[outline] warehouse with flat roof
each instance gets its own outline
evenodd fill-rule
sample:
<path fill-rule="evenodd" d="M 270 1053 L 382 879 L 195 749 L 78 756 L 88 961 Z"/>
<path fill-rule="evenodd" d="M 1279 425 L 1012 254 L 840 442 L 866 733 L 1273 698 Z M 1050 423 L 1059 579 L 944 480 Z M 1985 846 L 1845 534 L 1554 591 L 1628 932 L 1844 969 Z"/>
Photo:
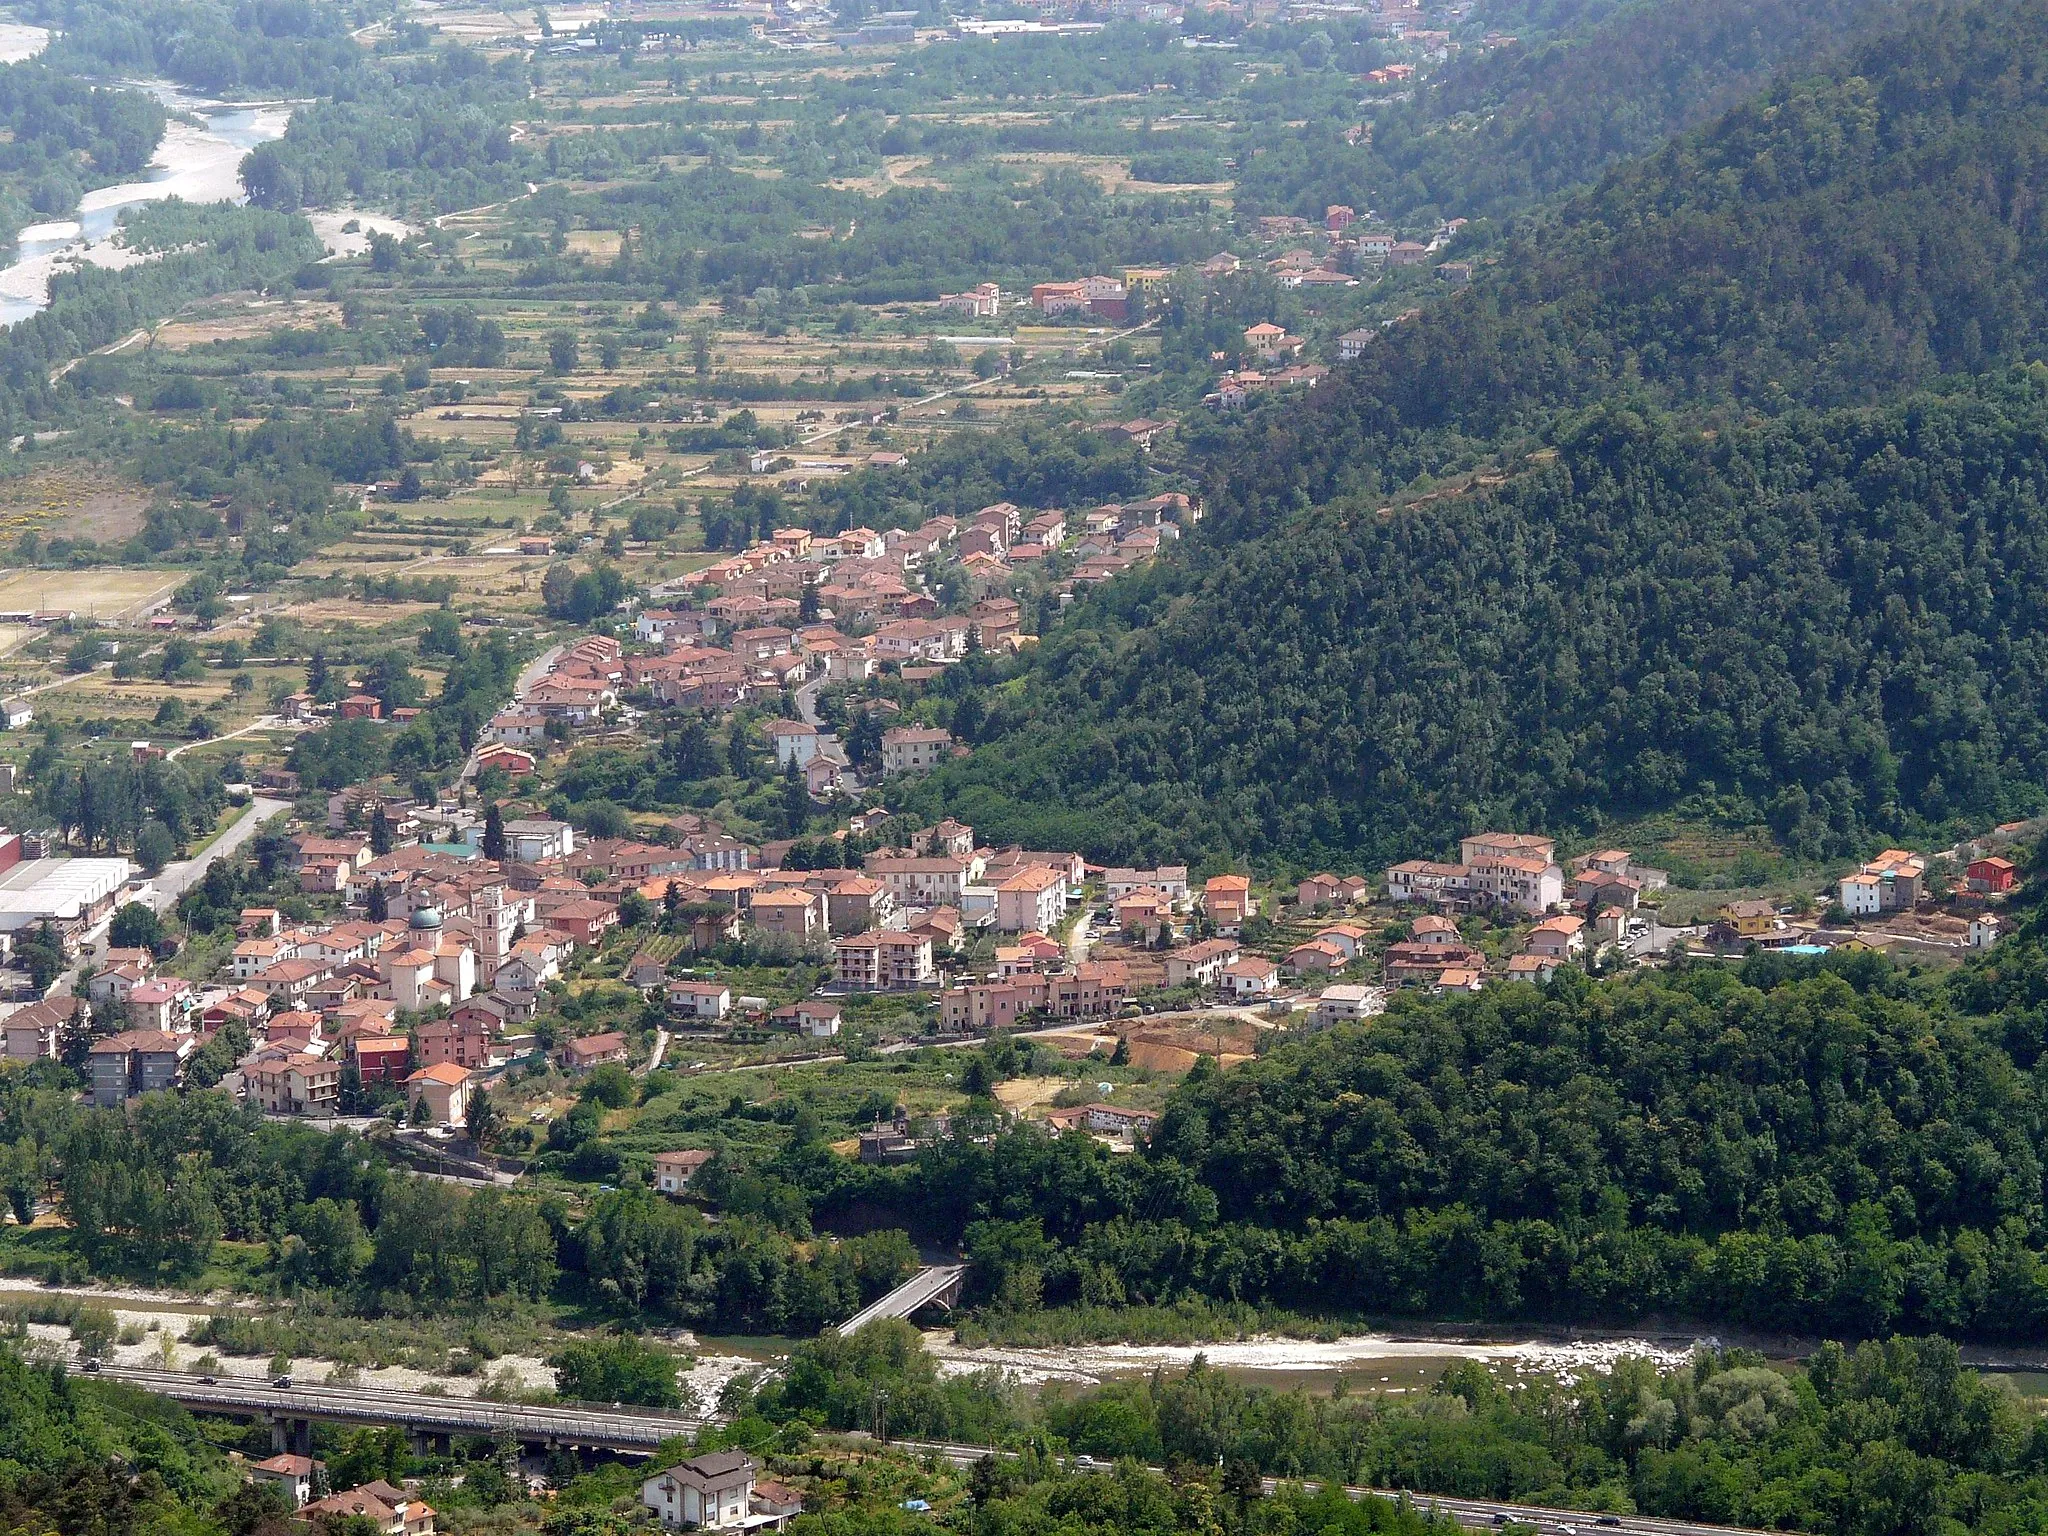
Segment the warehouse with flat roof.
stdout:
<path fill-rule="evenodd" d="M 106 915 L 135 871 L 127 858 L 89 858 L 46 858 L 22 861 L 0 875 L 0 933 L 14 934 L 50 921 L 69 939 L 88 929 Z"/>

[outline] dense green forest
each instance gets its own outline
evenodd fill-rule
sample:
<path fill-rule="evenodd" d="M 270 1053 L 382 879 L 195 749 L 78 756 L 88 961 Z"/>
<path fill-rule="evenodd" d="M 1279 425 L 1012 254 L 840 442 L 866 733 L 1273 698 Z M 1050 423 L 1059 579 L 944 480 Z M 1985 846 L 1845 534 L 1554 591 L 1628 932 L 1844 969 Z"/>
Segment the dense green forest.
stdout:
<path fill-rule="evenodd" d="M 1786 84 L 1572 200 L 1488 254 L 1473 288 L 1400 325 L 1296 408 L 1190 425 L 1188 461 L 1204 475 L 1209 517 L 1188 549 L 1078 607 L 1036 656 L 986 698 L 977 753 L 906 795 L 1009 839 L 1123 857 L 1396 858 L 1434 853 L 1479 820 L 1589 831 L 1609 820 L 1692 802 L 1767 822 L 1801 853 L 1842 852 L 1874 836 L 2005 818 L 2041 804 L 2043 717 L 2027 678 L 2043 625 L 2025 594 L 2040 572 L 2042 378 L 2002 366 L 2032 355 L 2044 314 L 2033 176 L 2048 117 L 2038 77 L 2048 22 L 2036 9 L 1934 7 L 1826 72 Z M 1878 410 L 1815 412 L 1919 385 L 1945 392 Z M 1167 336 L 1201 329 L 1169 307 Z M 1493 463 L 1502 474 L 1468 487 L 1466 472 Z"/>
<path fill-rule="evenodd" d="M 1285 1491 L 1265 1509 L 1252 1497 L 1259 1474 L 1733 1524 L 1835 1534 L 2036 1530 L 2048 1491 L 2048 1435 L 2007 1389 L 1960 1367 L 1954 1346 L 1939 1339 L 1894 1338 L 1849 1349 L 1826 1344 L 1797 1373 L 1786 1373 L 1752 1353 L 1700 1349 L 1689 1363 L 1663 1370 L 1639 1358 L 1565 1383 L 1540 1377 L 1508 1385 L 1482 1364 L 1455 1365 L 1425 1394 L 1275 1392 L 1247 1386 L 1198 1360 L 1189 1370 L 1021 1403 L 995 1376 L 940 1378 L 909 1325 L 885 1321 L 845 1341 L 831 1336 L 798 1350 L 783 1378 L 758 1394 L 754 1412 L 771 1423 L 807 1413 L 839 1427 L 869 1426 L 877 1392 L 885 1393 L 896 1432 L 978 1443 L 1033 1430 L 1095 1458 L 1165 1463 L 1188 1494 L 1219 1468 L 1226 1510 L 1246 1528 L 1344 1529 L 1335 1504 L 1300 1512 Z M 1029 1459 L 977 1474 L 990 1495 L 1050 1494 L 1070 1520 L 1107 1505 L 1132 1530 L 1191 1528 L 1150 1518 L 1131 1498 L 1148 1484 L 1127 1464 L 1086 1499 L 1039 1482 Z"/>
<path fill-rule="evenodd" d="M 233 1502 L 242 1479 L 199 1433 L 191 1417 L 173 1403 L 109 1383 L 80 1384 L 58 1369 L 27 1364 L 11 1349 L 0 1349 L 0 1508 L 11 1529 L 66 1532 L 121 1531 L 140 1533 L 248 1532 L 249 1525 L 233 1519 Z M 268 1500 L 257 1498 L 252 1513 L 272 1513 Z"/>
<path fill-rule="evenodd" d="M 44 56 L 51 67 L 86 76 L 159 76 L 215 94 L 266 92 L 324 93 L 358 66 L 361 51 L 349 36 L 350 17 L 341 7 L 316 0 L 138 0 L 112 7 L 95 0 L 39 0 L 25 8 L 29 16 L 56 32 Z"/>
<path fill-rule="evenodd" d="M 53 70 L 37 60 L 0 66 L 0 128 L 7 135 L 0 145 L 0 234 L 10 241 L 17 230 L 32 219 L 67 219 L 86 190 L 136 176 L 150 161 L 168 120 L 162 106 L 145 91 L 99 88 Z"/>
<path fill-rule="evenodd" d="M 1444 216 L 1499 217 L 1596 178 L 1612 164 L 1656 150 L 1667 138 L 1705 122 L 1769 83 L 1773 75 L 1877 30 L 1899 11 L 1893 0 L 1736 0 L 1712 5 L 1625 4 L 1546 33 L 1541 18 L 1507 15 L 1496 18 L 1516 33 L 1533 18 L 1536 36 L 1513 46 L 1459 58 L 1410 99 L 1373 114 L 1375 207 L 1396 218 L 1427 208 Z M 1305 215 L 1319 213 L 1325 198 L 1310 184 L 1295 194 Z M 1262 161 L 1252 168 L 1252 184 L 1278 173 L 1285 161 Z"/>
<path fill-rule="evenodd" d="M 259 147 L 243 160 L 242 175 L 253 203 L 286 212 L 367 201 L 379 206 L 406 207 L 415 202 L 436 212 L 470 206 L 524 191 L 528 166 L 512 140 L 508 120 L 526 105 L 529 86 L 523 61 L 513 54 L 493 68 L 480 52 L 451 46 L 420 56 L 361 66 L 335 82 L 329 95 L 295 112 L 283 138 Z"/>
<path fill-rule="evenodd" d="M 1381 510 L 1372 496 L 1346 496 L 1250 541 L 1202 537 L 1188 553 L 1121 582 L 1053 631 L 1015 679 L 989 690 L 977 753 L 903 794 L 908 804 L 950 808 L 999 841 L 1086 848 L 1102 858 L 1217 858 L 1252 849 L 1301 859 L 1433 857 L 1482 821 L 1591 832 L 1607 820 L 1692 802 L 1770 826 L 1802 854 L 1839 853 L 1893 829 L 2006 819 L 2041 807 L 2048 723 L 2034 682 L 2048 638 L 2032 594 L 2048 576 L 2048 374 L 2024 369 L 1972 393 L 1875 410 L 1794 416 L 1706 433 L 1678 421 L 1601 408 L 1558 426 L 1549 449 L 1498 484 Z"/>

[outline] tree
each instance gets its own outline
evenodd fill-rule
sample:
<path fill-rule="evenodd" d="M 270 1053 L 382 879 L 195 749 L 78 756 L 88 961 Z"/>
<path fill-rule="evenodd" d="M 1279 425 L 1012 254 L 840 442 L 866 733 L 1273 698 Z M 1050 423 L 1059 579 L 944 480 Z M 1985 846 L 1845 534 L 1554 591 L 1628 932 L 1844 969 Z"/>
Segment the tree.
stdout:
<path fill-rule="evenodd" d="M 391 852 L 393 841 L 392 830 L 385 809 L 380 802 L 373 811 L 369 831 L 369 845 L 373 856 L 382 856 Z"/>
<path fill-rule="evenodd" d="M 108 941 L 110 947 L 155 949 L 164 939 L 161 920 L 156 912 L 143 903 L 130 901 L 117 908 L 109 928 Z"/>
<path fill-rule="evenodd" d="M 479 1148 L 485 1147 L 495 1136 L 502 1122 L 502 1116 L 487 1091 L 479 1090 L 469 1095 L 466 1117 L 466 1130 L 471 1142 Z"/>
<path fill-rule="evenodd" d="M 676 730 L 664 738 L 662 749 L 664 758 L 669 770 L 678 780 L 689 782 L 711 777 L 718 772 L 717 754 L 708 728 L 703 719 L 692 717 Z"/>
<path fill-rule="evenodd" d="M 793 837 L 800 836 L 808 823 L 811 808 L 809 795 L 802 775 L 792 760 L 785 768 L 781 789 L 781 809 L 785 836 Z"/>
<path fill-rule="evenodd" d="M 353 1200 L 322 1198 L 294 1208 L 289 1217 L 289 1228 L 304 1244 L 305 1260 L 312 1277 L 322 1284 L 339 1288 L 354 1284 L 368 1258 L 367 1238 L 360 1213 Z"/>
<path fill-rule="evenodd" d="M 558 1393 L 567 1400 L 600 1403 L 617 1403 L 679 1410 L 685 1405 L 685 1388 L 678 1380 L 678 1360 L 630 1335 L 617 1335 L 607 1338 L 577 1342 L 554 1355 L 548 1362 L 556 1371 Z"/>
<path fill-rule="evenodd" d="M 503 861 L 507 855 L 507 843 L 501 808 L 494 802 L 486 808 L 481 848 L 484 857 L 496 861 Z"/>
<path fill-rule="evenodd" d="M 162 821 L 152 818 L 143 823 L 135 837 L 134 852 L 137 861 L 149 874 L 157 873 L 177 855 L 177 842 L 170 830 Z"/>
<path fill-rule="evenodd" d="M 385 884 L 380 878 L 373 882 L 366 899 L 366 919 L 373 923 L 382 923 L 389 918 L 389 896 Z"/>
<path fill-rule="evenodd" d="M 118 1334 L 118 1322 L 111 1308 L 97 1303 L 89 1303 L 80 1307 L 72 1322 L 70 1331 L 82 1357 L 93 1359 L 102 1358 L 111 1352 Z"/>
<path fill-rule="evenodd" d="M 578 342 L 575 333 L 566 329 L 557 329 L 548 334 L 547 343 L 550 369 L 557 374 L 569 374 L 577 368 L 580 358 Z"/>
<path fill-rule="evenodd" d="M 583 1086 L 580 1096 L 584 1101 L 612 1109 L 624 1108 L 633 1101 L 634 1090 L 633 1080 L 625 1066 L 617 1062 L 606 1062 L 593 1069 Z"/>
<path fill-rule="evenodd" d="M 51 985 L 64 969 L 65 957 L 61 939 L 46 920 L 29 939 L 17 943 L 15 954 L 27 970 L 33 990 L 46 995 Z"/>

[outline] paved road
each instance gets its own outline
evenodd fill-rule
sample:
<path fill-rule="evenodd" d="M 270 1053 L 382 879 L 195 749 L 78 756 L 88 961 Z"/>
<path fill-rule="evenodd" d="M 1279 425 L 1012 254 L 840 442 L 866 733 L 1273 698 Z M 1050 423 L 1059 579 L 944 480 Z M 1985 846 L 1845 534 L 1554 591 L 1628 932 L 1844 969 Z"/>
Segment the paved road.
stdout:
<path fill-rule="evenodd" d="M 808 680 L 797 688 L 794 697 L 802 722 L 818 729 L 824 729 L 816 707 L 819 694 L 826 685 L 827 679 L 822 676 Z"/>
<path fill-rule="evenodd" d="M 199 747 L 239 738 L 253 733 L 279 728 L 287 724 L 280 716 L 265 714 L 244 726 L 223 735 L 185 742 L 167 751 L 165 755 L 167 760 L 175 760 L 187 752 Z"/>
<path fill-rule="evenodd" d="M 191 859 L 168 865 L 155 877 L 156 910 L 163 911 L 174 905 L 178 898 L 199 881 L 214 862 L 238 849 L 252 837 L 265 821 L 290 809 L 290 802 L 260 796 L 255 798 L 237 821 L 217 837 L 204 852 Z"/>
<path fill-rule="evenodd" d="M 1069 961 L 1076 967 L 1087 961 L 1094 936 L 1095 917 L 1092 910 L 1087 910 L 1076 920 L 1071 931 L 1068 944 Z"/>
<path fill-rule="evenodd" d="M 1664 954 L 1676 942 L 1682 940 L 1691 945 L 1697 945 L 1703 941 L 1703 930 L 1695 927 L 1668 927 L 1662 924 L 1653 911 L 1647 914 L 1648 929 L 1641 933 L 1632 933 L 1627 940 L 1627 948 L 1636 956 L 1651 956 Z"/>
<path fill-rule="evenodd" d="M 1695 1536 L 1762 1536 L 1745 1528 L 1668 1519 L 1633 1514 L 1604 1516 L 1589 1512 L 1509 1502 L 1439 1496 L 1409 1491 L 1347 1485 L 1342 1491 L 1353 1500 L 1379 1498 L 1391 1501 L 1405 1499 L 1420 1509 L 1437 1511 L 1469 1530 L 1493 1530 L 1510 1523 L 1555 1533 L 1574 1533 L 1583 1536 Z M 897 1449 L 930 1452 L 960 1467 L 969 1467 L 989 1454 L 986 1448 L 953 1444 L 895 1441 Z M 1114 1464 L 1081 1456 L 1074 1461 L 1075 1470 L 1109 1472 Z M 1262 1490 L 1269 1495 L 1281 1485 L 1279 1479 L 1262 1479 Z M 1313 1492 L 1321 1486 L 1310 1480 L 1300 1485 Z"/>
<path fill-rule="evenodd" d="M 535 658 L 520 673 L 514 683 L 512 703 L 523 701 L 527 694 L 544 677 L 568 644 L 565 640 L 550 647 Z M 469 757 L 460 771 L 459 779 L 465 780 L 473 778 L 477 771 L 477 754 L 495 744 L 492 740 L 480 736 Z"/>

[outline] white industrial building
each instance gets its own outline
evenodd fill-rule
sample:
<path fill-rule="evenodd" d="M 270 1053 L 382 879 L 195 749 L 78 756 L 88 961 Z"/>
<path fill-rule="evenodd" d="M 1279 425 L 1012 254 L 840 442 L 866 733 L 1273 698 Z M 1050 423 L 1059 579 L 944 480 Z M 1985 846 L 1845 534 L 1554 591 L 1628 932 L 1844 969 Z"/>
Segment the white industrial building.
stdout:
<path fill-rule="evenodd" d="M 95 924 L 110 911 L 135 870 L 126 858 L 48 858 L 22 861 L 0 875 L 0 933 L 15 935 L 49 921 L 69 940 Z"/>

